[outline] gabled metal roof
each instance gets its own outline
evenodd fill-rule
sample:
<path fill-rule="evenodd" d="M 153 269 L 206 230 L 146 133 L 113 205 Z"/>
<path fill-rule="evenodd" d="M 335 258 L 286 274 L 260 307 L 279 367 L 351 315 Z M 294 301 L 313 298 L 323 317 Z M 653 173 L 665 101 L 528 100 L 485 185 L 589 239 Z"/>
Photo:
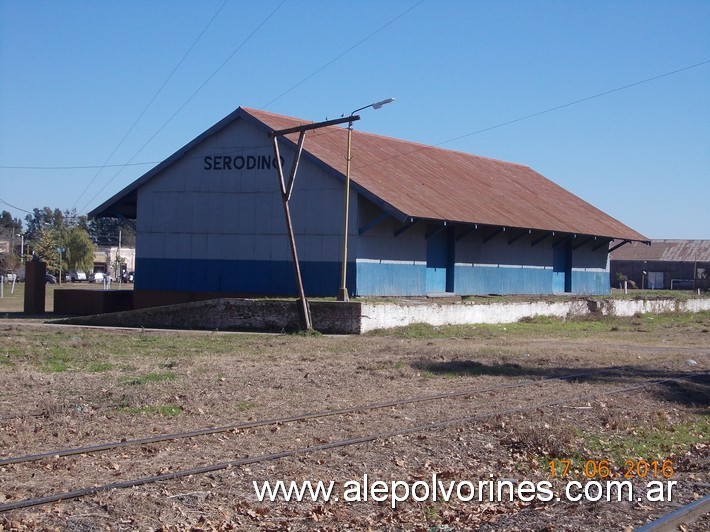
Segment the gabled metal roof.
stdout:
<path fill-rule="evenodd" d="M 647 238 L 544 177 L 527 166 L 429 146 L 363 132 L 356 129 L 353 133 L 351 179 L 356 189 L 400 219 L 423 219 L 559 232 L 647 242 Z M 247 108 L 239 108 L 128 187 L 90 213 L 89 217 L 110 215 L 145 181 L 166 168 L 192 148 L 236 119 L 243 118 L 273 131 L 310 123 L 304 120 Z M 344 177 L 347 130 L 336 125 L 307 133 L 303 152 L 331 169 L 339 177 Z M 289 140 L 297 141 L 294 134 Z"/>
<path fill-rule="evenodd" d="M 613 251 L 611 255 L 611 260 L 654 261 L 683 262 L 710 262 L 710 240 L 656 239 L 658 240 L 651 240 L 650 246 L 645 245 L 631 244 L 621 247 L 617 250 Z"/>

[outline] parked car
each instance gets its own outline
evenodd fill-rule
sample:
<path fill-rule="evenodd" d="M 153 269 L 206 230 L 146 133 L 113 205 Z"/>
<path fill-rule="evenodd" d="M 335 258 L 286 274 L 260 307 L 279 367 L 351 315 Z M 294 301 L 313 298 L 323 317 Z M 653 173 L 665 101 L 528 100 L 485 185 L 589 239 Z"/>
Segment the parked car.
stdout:
<path fill-rule="evenodd" d="M 71 271 L 70 272 L 70 276 L 71 282 L 79 282 L 86 281 L 87 277 L 85 273 L 81 270 L 73 270 Z"/>
<path fill-rule="evenodd" d="M 57 278 L 53 275 L 49 274 L 45 274 L 45 282 L 49 284 L 56 284 L 57 282 Z"/>
<path fill-rule="evenodd" d="M 102 272 L 94 272 L 90 274 L 89 273 L 89 277 L 88 281 L 91 282 L 103 283 L 106 276 L 106 274 Z"/>

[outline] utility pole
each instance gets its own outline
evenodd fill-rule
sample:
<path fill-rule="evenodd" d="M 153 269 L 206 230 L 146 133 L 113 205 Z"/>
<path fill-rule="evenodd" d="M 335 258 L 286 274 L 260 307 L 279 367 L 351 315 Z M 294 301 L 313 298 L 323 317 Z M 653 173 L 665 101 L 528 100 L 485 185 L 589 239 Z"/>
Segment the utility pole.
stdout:
<path fill-rule="evenodd" d="M 24 233 L 22 233 L 20 234 L 21 238 L 21 265 L 24 265 L 25 260 L 24 249 Z"/>
<path fill-rule="evenodd" d="M 303 284 L 289 204 L 302 151 L 306 132 L 310 130 L 351 122 L 361 119 L 358 115 L 348 117 L 308 124 L 271 132 L 270 136 L 272 139 L 285 218 L 299 295 L 299 313 L 301 329 L 308 331 L 313 329 L 311 316 Z M 299 137 L 295 156 L 288 181 L 285 180 L 280 157 L 278 141 L 280 137 L 299 132 Z"/>
<path fill-rule="evenodd" d="M 123 231 L 119 230 L 118 246 L 117 257 L 116 261 L 117 261 L 117 273 L 119 280 L 119 289 L 121 286 L 122 278 L 121 255 L 122 232 Z"/>
<path fill-rule="evenodd" d="M 349 297 L 346 283 L 347 273 L 348 233 L 350 194 L 351 155 L 353 124 L 353 120 L 349 120 L 348 127 L 346 158 L 346 174 L 345 193 L 344 216 L 343 248 L 342 255 L 341 283 L 336 300 L 345 302 L 349 301 Z M 387 104 L 393 102 L 395 98 L 387 98 L 387 99 L 366 105 L 355 110 L 349 116 L 356 117 L 355 113 L 371 107 L 376 110 Z"/>

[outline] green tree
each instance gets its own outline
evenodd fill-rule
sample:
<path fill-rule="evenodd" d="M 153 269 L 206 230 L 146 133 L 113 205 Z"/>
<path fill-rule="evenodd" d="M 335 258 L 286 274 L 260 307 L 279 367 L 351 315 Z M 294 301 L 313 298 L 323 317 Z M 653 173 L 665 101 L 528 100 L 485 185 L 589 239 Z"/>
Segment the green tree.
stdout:
<path fill-rule="evenodd" d="M 93 269 L 95 246 L 86 230 L 78 226 L 68 229 L 65 242 L 66 254 L 66 259 L 69 270 L 85 270 L 89 271 Z"/>
<path fill-rule="evenodd" d="M 89 232 L 93 241 L 99 245 L 116 246 L 119 244 L 119 231 L 121 238 L 121 246 L 130 248 L 135 247 L 135 230 L 128 221 L 115 218 L 96 218 L 89 221 Z"/>
<path fill-rule="evenodd" d="M 70 229 L 74 227 L 80 227 L 88 231 L 89 227 L 88 220 L 85 215 L 77 215 L 76 209 L 66 210 L 62 211 L 56 208 L 45 207 L 41 209 L 37 208 L 33 209 L 32 214 L 28 214 L 25 218 L 27 226 L 26 239 L 32 241 L 36 241 L 41 231 L 45 230 L 54 232 L 60 242 L 66 240 L 67 234 Z"/>
<path fill-rule="evenodd" d="M 54 233 L 48 230 L 42 229 L 39 232 L 35 240 L 34 251 L 35 255 L 42 261 L 47 263 L 48 271 L 54 271 L 59 269 L 59 253 L 56 251 L 59 245 L 55 236 Z"/>
<path fill-rule="evenodd" d="M 26 239 L 35 243 L 37 243 L 41 240 L 43 232 L 53 232 L 60 231 L 65 228 L 65 222 L 63 213 L 58 209 L 53 210 L 47 206 L 42 209 L 34 208 L 32 214 L 28 214 L 25 219 L 27 224 Z"/>
<path fill-rule="evenodd" d="M 22 228 L 22 221 L 18 218 L 13 218 L 11 214 L 7 211 L 3 210 L 0 216 L 0 227 L 5 228 L 11 231 L 20 232 Z"/>

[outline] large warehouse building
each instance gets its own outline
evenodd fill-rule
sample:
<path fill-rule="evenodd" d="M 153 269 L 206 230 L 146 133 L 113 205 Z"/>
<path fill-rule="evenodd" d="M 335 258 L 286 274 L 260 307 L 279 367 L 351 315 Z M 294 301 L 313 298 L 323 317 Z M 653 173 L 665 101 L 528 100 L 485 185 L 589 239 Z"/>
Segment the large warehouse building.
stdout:
<path fill-rule="evenodd" d="M 347 282 L 351 296 L 420 296 L 433 293 L 478 294 L 607 294 L 610 289 L 608 257 L 610 240 L 644 242 L 648 239 L 525 166 L 357 131 L 353 132 Z M 239 108 L 89 214 L 93 217 L 120 217 L 137 220 L 136 307 L 225 296 L 294 295 L 297 290 L 286 227 L 271 133 L 309 123 L 303 120 L 245 108 Z M 347 128 L 330 126 L 307 133 L 290 204 L 306 296 L 334 296 L 338 293 L 343 242 Z M 285 174 L 289 174 L 297 149 L 297 135 L 289 135 L 278 141 Z"/>

